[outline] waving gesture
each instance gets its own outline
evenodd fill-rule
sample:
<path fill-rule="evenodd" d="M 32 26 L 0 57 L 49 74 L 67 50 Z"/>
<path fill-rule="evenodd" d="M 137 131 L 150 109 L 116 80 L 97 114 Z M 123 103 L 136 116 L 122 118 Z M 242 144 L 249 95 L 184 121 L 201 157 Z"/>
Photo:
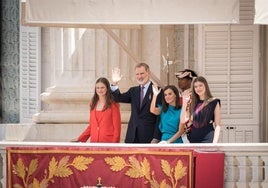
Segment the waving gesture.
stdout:
<path fill-rule="evenodd" d="M 157 96 L 160 92 L 161 90 L 161 88 L 158 88 L 157 84 L 154 83 L 153 86 L 153 94 Z"/>
<path fill-rule="evenodd" d="M 112 71 L 112 81 L 116 86 L 118 83 L 122 78 L 122 76 L 119 68 L 113 68 Z"/>

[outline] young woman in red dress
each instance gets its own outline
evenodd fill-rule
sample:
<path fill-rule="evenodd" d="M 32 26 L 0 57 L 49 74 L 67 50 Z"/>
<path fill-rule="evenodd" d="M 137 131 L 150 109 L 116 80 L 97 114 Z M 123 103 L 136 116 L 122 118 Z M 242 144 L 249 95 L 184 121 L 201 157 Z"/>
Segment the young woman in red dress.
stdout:
<path fill-rule="evenodd" d="M 90 112 L 89 125 L 75 141 L 80 142 L 88 142 L 86 141 L 95 142 L 112 143 L 116 143 L 120 142 L 121 124 L 121 117 L 120 113 L 119 104 L 113 100 L 112 92 L 110 88 L 110 83 L 106 78 L 102 77 L 97 80 L 95 86 L 95 91 L 93 96 L 90 102 Z"/>

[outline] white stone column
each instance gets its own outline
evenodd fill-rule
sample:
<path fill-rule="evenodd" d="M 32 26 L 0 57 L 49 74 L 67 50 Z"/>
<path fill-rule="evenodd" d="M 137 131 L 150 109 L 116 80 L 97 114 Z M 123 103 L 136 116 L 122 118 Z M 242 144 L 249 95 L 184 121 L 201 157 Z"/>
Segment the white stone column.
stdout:
<path fill-rule="evenodd" d="M 252 168 L 251 170 L 250 165 L 249 161 L 250 162 L 248 158 L 248 156 L 240 156 L 236 157 L 238 162 L 239 174 L 239 181 L 238 179 L 237 185 L 238 187 L 242 187 L 249 188 L 249 182 L 250 182 L 252 178 L 251 174 L 252 176 Z"/>
<path fill-rule="evenodd" d="M 251 170 L 252 176 L 250 184 L 249 182 L 250 187 L 257 187 L 255 188 L 260 187 L 260 182 L 264 181 L 263 180 L 264 175 L 263 166 L 264 168 L 263 163 L 263 161 L 262 161 L 260 156 L 249 156 L 248 159 L 250 160 Z"/>
<path fill-rule="evenodd" d="M 45 32 L 41 40 L 45 41 L 46 46 L 43 46 L 42 52 L 46 55 L 42 62 L 44 64 L 42 72 L 47 74 L 42 75 L 42 83 L 48 84 L 45 90 L 41 95 L 41 99 L 43 103 L 42 111 L 34 117 L 34 121 L 38 123 L 82 123 L 88 121 L 88 103 L 90 98 L 90 94 L 94 92 L 95 75 L 96 73 L 95 68 L 97 63 L 89 63 L 91 62 L 95 62 L 95 30 L 77 29 L 51 28 L 47 31 L 43 31 Z"/>
<path fill-rule="evenodd" d="M 262 169 L 264 174 L 262 184 L 261 182 L 262 187 L 268 187 L 268 176 L 266 175 L 268 172 L 268 156 L 264 154 L 262 154 L 261 157 L 263 165 L 263 169 Z"/>
<path fill-rule="evenodd" d="M 225 155 L 225 172 L 229 172 L 227 173 L 225 173 L 225 186 L 228 187 L 236 187 L 235 185 L 236 183 L 239 179 L 239 173 L 238 162 L 236 158 L 232 155 Z"/>
<path fill-rule="evenodd" d="M 106 77 L 111 81 L 111 76 L 112 68 L 119 67 L 123 75 L 123 79 L 120 83 L 120 89 L 125 90 L 130 86 L 136 84 L 134 73 L 135 64 L 133 60 L 119 44 L 104 30 L 100 28 L 91 29 L 51 28 L 43 29 L 42 40 L 43 41 L 42 52 L 43 56 L 42 61 L 42 77 L 43 91 L 41 95 L 42 103 L 42 111 L 34 116 L 34 122 L 39 123 L 88 123 L 89 115 L 89 101 L 93 93 L 96 79 L 100 77 Z M 134 28 L 110 29 L 127 47 L 136 57 L 140 59 L 142 50 L 141 39 L 141 27 Z M 128 106 L 120 105 L 123 110 L 122 115 L 122 122 L 128 121 L 129 110 Z M 151 47 L 153 50 L 155 47 Z M 153 52 L 151 55 L 154 56 Z"/>

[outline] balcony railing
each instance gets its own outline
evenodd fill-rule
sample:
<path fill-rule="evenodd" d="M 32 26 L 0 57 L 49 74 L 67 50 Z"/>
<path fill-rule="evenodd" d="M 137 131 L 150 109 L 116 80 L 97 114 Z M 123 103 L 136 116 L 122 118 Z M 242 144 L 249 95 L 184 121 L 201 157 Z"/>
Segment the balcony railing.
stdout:
<path fill-rule="evenodd" d="M 184 148 L 193 149 L 197 151 L 204 151 L 208 152 L 219 151 L 225 153 L 225 165 L 224 188 L 263 188 L 268 187 L 268 143 L 244 143 L 224 144 L 169 144 L 168 147 Z M 6 187 L 6 152 L 5 148 L 11 146 L 15 147 L 42 146 L 70 146 L 74 147 L 98 145 L 102 146 L 106 146 L 107 144 L 79 143 L 61 142 L 17 142 L 1 141 L 0 144 L 1 153 L 0 164 L 1 169 L 0 173 L 1 181 L 1 187 Z M 133 146 L 144 147 L 159 147 L 159 144 L 133 144 Z M 110 147 L 130 147 L 130 144 L 118 143 L 120 144 L 108 144 Z M 163 145 L 164 147 L 168 145 Z"/>

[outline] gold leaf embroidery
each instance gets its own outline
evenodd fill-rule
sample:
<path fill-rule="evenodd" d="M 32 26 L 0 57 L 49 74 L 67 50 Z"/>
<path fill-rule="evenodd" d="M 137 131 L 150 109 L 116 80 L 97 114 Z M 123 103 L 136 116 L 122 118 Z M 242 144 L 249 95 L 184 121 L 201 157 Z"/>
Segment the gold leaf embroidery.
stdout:
<path fill-rule="evenodd" d="M 133 156 L 129 157 L 127 162 L 121 157 L 117 156 L 115 157 L 107 157 L 104 159 L 107 164 L 110 165 L 110 169 L 117 172 L 123 170 L 124 168 L 128 168 L 125 174 L 132 178 L 140 178 L 144 177 L 146 179 L 145 184 L 150 184 L 152 188 L 176 188 L 178 183 L 187 173 L 187 167 L 183 166 L 183 162 L 179 159 L 175 167 L 173 169 L 167 160 L 161 160 L 161 166 L 162 172 L 168 177 L 164 179 L 159 184 L 155 178 L 155 171 L 151 169 L 150 163 L 148 162 L 147 158 L 143 158 L 141 162 Z M 48 169 L 44 169 L 44 173 L 43 178 L 40 182 L 35 178 L 33 178 L 32 182 L 28 182 L 30 177 L 34 174 L 38 166 L 38 160 L 36 159 L 31 160 L 28 168 L 24 166 L 22 159 L 19 158 L 16 164 L 12 166 L 13 172 L 16 175 L 21 178 L 23 182 L 23 186 L 19 184 L 14 184 L 12 188 L 22 188 L 26 187 L 31 188 L 45 188 L 49 187 L 49 182 L 55 183 L 53 177 L 67 177 L 74 173 L 70 167 L 72 166 L 78 170 L 82 171 L 88 169 L 88 165 L 94 161 L 94 158 L 90 157 L 79 156 L 75 157 L 73 161 L 69 162 L 70 158 L 69 156 L 65 156 L 58 161 L 57 161 L 55 157 L 50 158 Z M 186 185 L 181 185 L 180 188 L 186 188 Z M 168 179 L 171 185 L 168 184 Z"/>
<path fill-rule="evenodd" d="M 23 179 L 25 179 L 25 173 L 26 175 L 25 167 L 22 161 L 22 159 L 18 159 L 17 163 L 15 164 L 17 165 L 13 165 L 13 173 L 17 175 L 19 177 Z"/>
<path fill-rule="evenodd" d="M 92 163 L 94 159 L 90 157 L 78 156 L 73 160 L 73 161 L 72 165 L 77 169 L 81 171 L 83 171 L 87 169 L 88 167 L 88 165 Z"/>
<path fill-rule="evenodd" d="M 151 179 L 150 176 L 150 165 L 147 159 L 145 158 L 144 158 L 141 164 L 143 173 L 145 175 L 146 179 Z"/>
<path fill-rule="evenodd" d="M 129 157 L 129 161 L 131 165 L 132 166 L 136 166 L 140 168 L 140 166 L 139 159 L 138 161 L 135 157 L 131 156 Z"/>
<path fill-rule="evenodd" d="M 69 165 L 67 164 L 69 160 L 70 157 L 68 156 L 66 156 L 62 158 L 59 162 L 57 168 L 56 166 L 55 175 L 57 177 L 67 177 L 71 175 L 72 174 L 72 170 L 68 167 Z"/>
<path fill-rule="evenodd" d="M 51 161 L 49 163 L 49 175 L 48 179 L 51 179 L 54 175 L 55 174 L 58 162 L 56 161 L 55 157 L 52 157 Z"/>
<path fill-rule="evenodd" d="M 107 164 L 111 166 L 110 169 L 113 171 L 121 171 L 126 165 L 125 161 L 122 157 L 118 157 L 119 156 L 115 157 L 107 157 L 104 159 Z"/>
<path fill-rule="evenodd" d="M 38 160 L 36 159 L 31 160 L 30 165 L 29 163 L 29 168 L 25 167 L 21 158 L 19 158 L 16 164 L 17 165 L 13 165 L 13 173 L 22 179 L 23 185 L 23 186 L 17 183 L 12 186 L 15 188 L 22 188 L 26 187 L 31 188 L 46 188 L 49 186 L 49 182 L 55 183 L 53 177 L 68 177 L 73 174 L 73 170 L 69 167 L 72 166 L 78 170 L 82 171 L 87 169 L 88 167 L 87 165 L 91 163 L 94 159 L 92 157 L 88 157 L 78 156 L 71 162 L 69 162 L 70 158 L 70 156 L 63 156 L 58 162 L 55 157 L 52 157 L 50 161 L 49 160 L 49 165 L 48 170 L 46 169 L 45 168 L 43 178 L 40 182 L 35 178 L 33 178 L 32 182 L 28 182 L 30 181 L 30 177 L 33 175 L 36 170 L 38 166 Z"/>
<path fill-rule="evenodd" d="M 33 180 L 32 187 L 35 188 L 40 188 L 40 184 L 38 180 L 35 178 Z"/>
<path fill-rule="evenodd" d="M 72 170 L 68 167 L 64 166 L 60 167 L 58 167 L 55 174 L 56 177 L 67 177 L 71 175 L 72 174 L 73 174 Z"/>
<path fill-rule="evenodd" d="M 174 174 L 175 172 L 174 176 L 176 181 L 179 181 L 177 180 L 182 179 L 186 174 L 187 176 L 187 167 L 184 167 L 182 161 L 178 161 L 176 167 L 175 165 L 175 170 Z"/>
<path fill-rule="evenodd" d="M 187 167 L 184 167 L 182 161 L 180 160 L 176 163 L 175 170 L 170 166 L 169 162 L 165 160 L 161 160 L 161 167 L 164 174 L 168 177 L 167 179 L 163 179 L 160 184 L 156 181 L 155 177 L 155 172 L 151 169 L 150 164 L 146 158 L 144 158 L 140 163 L 139 160 L 132 156 L 129 157 L 129 163 L 128 163 L 121 157 L 115 156 L 117 157 L 107 157 L 104 159 L 107 164 L 110 165 L 110 169 L 117 172 L 121 170 L 124 168 L 128 167 L 128 171 L 124 174 L 132 178 L 139 178 L 143 177 L 148 181 L 145 181 L 145 185 L 146 184 L 150 183 L 151 187 L 152 188 L 176 188 L 179 181 L 180 180 L 186 175 L 187 175 Z M 170 185 L 166 182 L 168 179 L 171 183 L 171 185 Z M 186 186 L 182 184 L 181 188 L 186 188 Z M 173 173 L 174 171 L 174 175 L 173 177 Z"/>
<path fill-rule="evenodd" d="M 162 188 L 171 188 L 170 185 L 167 184 L 165 179 L 163 180 L 161 181 L 163 182 L 161 182 L 159 187 Z"/>
<path fill-rule="evenodd" d="M 49 183 L 47 179 L 43 179 L 40 183 L 40 188 L 47 188 Z"/>
<path fill-rule="evenodd" d="M 184 177 L 186 174 L 187 176 L 187 167 L 184 167 L 182 162 L 180 159 L 177 163 L 175 167 L 175 171 L 174 169 L 170 167 L 170 165 L 167 161 L 163 160 L 161 160 L 161 166 L 164 173 L 169 177 L 170 181 L 171 182 L 173 187 L 177 187 L 177 185 L 178 181 Z M 172 176 L 172 174 L 174 171 L 174 176 Z"/>
<path fill-rule="evenodd" d="M 29 167 L 28 177 L 29 176 L 30 176 L 36 171 L 38 164 L 38 160 L 36 159 L 32 159 L 34 160 L 31 160 Z"/>
<path fill-rule="evenodd" d="M 169 163 L 165 160 L 161 160 L 161 166 L 163 171 L 167 176 L 171 176 L 171 168 Z"/>
<path fill-rule="evenodd" d="M 151 186 L 151 188 L 160 188 L 160 187 L 159 183 L 155 180 L 149 182 Z M 148 182 L 145 183 L 148 184 Z M 163 186 L 163 188 L 164 188 L 164 187 Z"/>
<path fill-rule="evenodd" d="M 17 188 L 24 188 L 22 186 L 18 184 L 14 184 L 14 186 L 12 187 Z"/>
<path fill-rule="evenodd" d="M 66 165 L 68 162 L 70 158 L 70 156 L 65 156 L 59 161 L 58 166 L 61 167 L 66 166 Z"/>
<path fill-rule="evenodd" d="M 130 156 L 129 159 L 130 164 L 131 168 L 126 172 L 126 175 L 131 176 L 129 177 L 136 178 L 143 177 L 144 175 L 143 171 L 139 162 L 135 157 Z"/>
<path fill-rule="evenodd" d="M 128 169 L 126 173 L 126 175 L 132 178 L 136 178 L 143 177 L 143 173 L 142 175 L 141 170 L 135 167 Z"/>

